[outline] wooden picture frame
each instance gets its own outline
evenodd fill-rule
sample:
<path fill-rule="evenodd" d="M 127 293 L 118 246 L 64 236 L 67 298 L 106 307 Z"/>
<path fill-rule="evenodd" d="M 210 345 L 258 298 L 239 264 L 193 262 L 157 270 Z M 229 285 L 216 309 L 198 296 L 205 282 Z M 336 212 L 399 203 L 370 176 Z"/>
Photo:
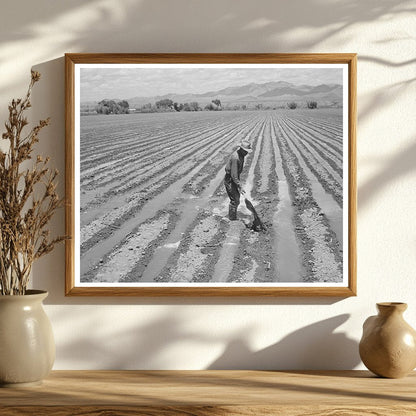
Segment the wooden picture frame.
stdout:
<path fill-rule="evenodd" d="M 333 296 L 344 297 L 356 295 L 356 54 L 66 54 L 66 234 L 71 237 L 66 243 L 66 296 Z M 236 188 L 225 190 L 222 184 L 225 166 L 238 171 L 243 146 L 253 147 L 254 151 L 246 156 L 240 179 L 243 186 L 249 186 L 238 207 L 239 221 L 229 221 L 227 203 L 235 210 Z M 244 196 L 252 202 L 266 232 L 244 206 Z M 237 188 L 235 171 L 230 182 Z"/>

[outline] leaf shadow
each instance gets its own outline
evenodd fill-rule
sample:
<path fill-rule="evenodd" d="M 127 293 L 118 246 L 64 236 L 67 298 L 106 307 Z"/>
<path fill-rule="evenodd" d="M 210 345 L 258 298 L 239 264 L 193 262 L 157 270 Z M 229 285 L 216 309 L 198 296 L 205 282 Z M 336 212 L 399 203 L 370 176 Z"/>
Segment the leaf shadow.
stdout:
<path fill-rule="evenodd" d="M 358 343 L 342 332 L 335 332 L 336 328 L 345 323 L 351 315 L 342 314 L 306 326 L 291 333 L 271 346 L 255 351 L 249 347 L 248 340 L 244 337 L 231 340 L 225 348 L 223 354 L 210 364 L 206 369 L 274 369 L 283 370 L 294 369 L 311 370 L 340 369 L 353 368 L 361 362 L 358 353 Z"/>

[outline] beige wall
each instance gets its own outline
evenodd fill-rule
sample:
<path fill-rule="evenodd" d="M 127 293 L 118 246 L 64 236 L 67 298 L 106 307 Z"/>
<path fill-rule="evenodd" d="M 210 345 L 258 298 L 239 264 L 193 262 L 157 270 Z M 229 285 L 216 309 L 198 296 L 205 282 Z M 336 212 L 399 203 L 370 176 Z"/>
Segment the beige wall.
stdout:
<path fill-rule="evenodd" d="M 42 72 L 42 81 L 37 85 L 33 101 L 33 119 L 52 116 L 53 125 L 42 133 L 41 151 L 52 156 L 57 167 L 64 172 L 64 76 L 63 53 L 68 52 L 358 52 L 358 57 L 358 274 L 358 296 L 350 299 L 208 299 L 194 298 L 170 299 L 64 298 L 64 254 L 62 246 L 38 262 L 34 271 L 34 286 L 51 291 L 45 307 L 53 323 L 57 346 L 56 369 L 120 368 L 178 369 L 231 368 L 321 368 L 336 369 L 361 367 L 357 347 L 363 319 L 374 312 L 376 301 L 408 301 L 407 320 L 416 328 L 416 191 L 416 133 L 415 102 L 416 90 L 415 1 L 387 0 L 315 0 L 199 1 L 76 0 L 68 1 L 44 0 L 34 1 L 16 0 L 2 3 L 0 17 L 0 121 L 5 119 L 8 100 L 24 94 L 31 66 Z M 55 230 L 63 233 L 63 212 L 54 219 Z"/>

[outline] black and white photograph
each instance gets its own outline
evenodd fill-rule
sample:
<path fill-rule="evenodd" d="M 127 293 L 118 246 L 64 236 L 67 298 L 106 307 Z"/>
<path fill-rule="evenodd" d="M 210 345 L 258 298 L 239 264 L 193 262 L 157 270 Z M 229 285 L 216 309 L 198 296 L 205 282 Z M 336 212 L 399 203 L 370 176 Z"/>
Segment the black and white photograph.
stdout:
<path fill-rule="evenodd" d="M 75 273 L 77 286 L 156 286 L 263 287 L 348 286 L 348 64 L 146 64 L 78 64 L 75 68 Z"/>

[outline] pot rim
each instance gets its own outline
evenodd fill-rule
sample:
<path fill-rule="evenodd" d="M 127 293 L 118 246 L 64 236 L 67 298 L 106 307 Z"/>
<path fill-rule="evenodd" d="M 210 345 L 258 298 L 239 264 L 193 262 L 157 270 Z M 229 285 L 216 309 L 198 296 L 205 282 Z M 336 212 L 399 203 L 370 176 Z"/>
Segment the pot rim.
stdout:
<path fill-rule="evenodd" d="M 384 312 L 391 311 L 391 312 L 395 311 L 404 312 L 407 308 L 408 307 L 407 303 L 401 302 L 379 302 L 378 304 L 377 302 L 377 307 L 380 312 Z"/>
<path fill-rule="evenodd" d="M 42 290 L 32 289 L 28 289 L 24 295 L 0 295 L 0 302 L 3 298 L 3 300 L 10 300 L 14 299 L 16 301 L 20 300 L 23 301 L 26 299 L 31 298 L 29 299 L 34 299 L 39 298 L 37 299 L 41 300 L 45 299 L 48 295 L 48 291 Z"/>
<path fill-rule="evenodd" d="M 384 306 L 399 306 L 404 305 L 408 306 L 407 305 L 405 302 L 378 302 L 377 305 Z"/>

